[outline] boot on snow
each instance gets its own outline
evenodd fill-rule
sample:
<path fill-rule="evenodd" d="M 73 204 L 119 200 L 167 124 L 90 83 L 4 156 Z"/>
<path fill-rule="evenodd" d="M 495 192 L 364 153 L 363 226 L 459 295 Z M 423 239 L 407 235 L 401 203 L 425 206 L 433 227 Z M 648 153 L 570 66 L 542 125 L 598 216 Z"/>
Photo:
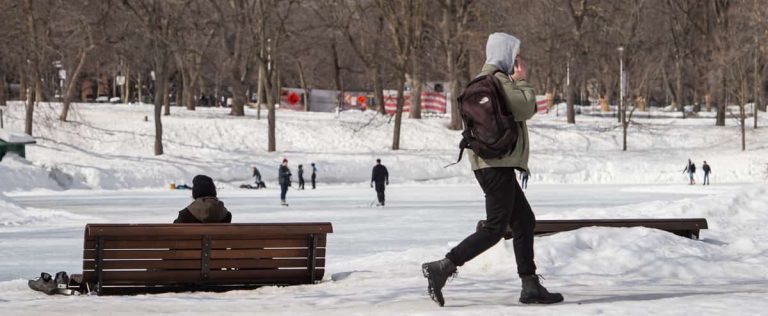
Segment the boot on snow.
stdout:
<path fill-rule="evenodd" d="M 535 275 L 521 275 L 522 285 L 522 289 L 519 301 L 524 304 L 551 304 L 563 301 L 563 296 L 559 293 L 551 293 L 545 288 L 541 284 L 539 280 L 539 276 L 534 274 Z"/>
<path fill-rule="evenodd" d="M 428 292 L 432 300 L 436 302 L 441 306 L 444 306 L 445 302 L 442 294 L 442 290 L 448 278 L 456 273 L 457 270 L 455 264 L 446 258 L 440 260 L 422 264 L 422 271 L 424 276 L 428 281 Z"/>

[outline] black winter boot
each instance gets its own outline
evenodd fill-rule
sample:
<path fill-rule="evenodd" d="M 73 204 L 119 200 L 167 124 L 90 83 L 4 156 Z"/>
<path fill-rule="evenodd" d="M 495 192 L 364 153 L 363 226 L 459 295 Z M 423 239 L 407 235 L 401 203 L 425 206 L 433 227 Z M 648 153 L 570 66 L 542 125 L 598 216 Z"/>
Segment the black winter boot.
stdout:
<path fill-rule="evenodd" d="M 521 275 L 522 285 L 522 289 L 519 301 L 524 304 L 551 304 L 563 301 L 563 296 L 559 293 L 551 293 L 539 283 L 539 276 L 534 274 L 535 275 Z"/>
<path fill-rule="evenodd" d="M 447 258 L 436 261 L 422 264 L 422 270 L 424 277 L 428 279 L 428 292 L 432 300 L 438 303 L 442 307 L 445 302 L 442 294 L 442 290 L 448 278 L 456 273 L 457 270 L 455 264 Z"/>

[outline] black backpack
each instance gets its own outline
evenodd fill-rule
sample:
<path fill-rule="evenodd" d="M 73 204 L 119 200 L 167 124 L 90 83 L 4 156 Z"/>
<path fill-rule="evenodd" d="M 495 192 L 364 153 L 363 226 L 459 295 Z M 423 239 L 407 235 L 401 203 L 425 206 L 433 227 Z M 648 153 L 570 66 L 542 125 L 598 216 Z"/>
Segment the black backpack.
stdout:
<path fill-rule="evenodd" d="M 507 155 L 515 149 L 518 137 L 518 128 L 512 113 L 507 109 L 505 96 L 499 80 L 494 75 L 502 71 L 497 71 L 491 74 L 479 76 L 468 83 L 464 91 L 457 99 L 461 116 L 464 126 L 463 137 L 459 145 L 460 149 L 459 158 L 455 164 L 461 160 L 465 148 L 470 148 L 478 156 L 484 159 L 498 159 Z"/>

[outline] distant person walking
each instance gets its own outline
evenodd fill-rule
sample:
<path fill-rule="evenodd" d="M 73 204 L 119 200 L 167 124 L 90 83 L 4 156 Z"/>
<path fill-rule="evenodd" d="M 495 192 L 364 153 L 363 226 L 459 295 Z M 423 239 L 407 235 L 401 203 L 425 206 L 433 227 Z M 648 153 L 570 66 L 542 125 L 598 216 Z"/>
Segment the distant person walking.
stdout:
<path fill-rule="evenodd" d="M 520 174 L 521 184 L 521 186 L 523 190 L 527 189 L 527 185 L 529 176 L 529 172 L 527 170 L 523 170 Z"/>
<path fill-rule="evenodd" d="M 688 158 L 688 163 L 684 170 L 683 169 L 683 173 L 687 173 L 689 178 L 689 185 L 694 185 L 695 181 L 694 177 L 696 168 L 694 163 L 689 159 Z"/>
<path fill-rule="evenodd" d="M 316 168 L 315 163 L 311 163 L 312 170 L 311 179 L 312 189 L 315 189 L 316 187 L 316 173 L 317 169 Z"/>
<path fill-rule="evenodd" d="M 710 167 L 707 163 L 706 161 L 703 161 L 702 169 L 704 173 L 703 184 L 704 185 L 710 185 L 709 176 L 711 172 L 711 168 Z"/>
<path fill-rule="evenodd" d="M 286 200 L 286 196 L 289 186 L 291 186 L 291 173 L 288 167 L 288 159 L 283 159 L 282 163 L 278 171 L 278 178 L 281 189 L 281 196 L 280 194 L 281 201 L 281 205 L 288 206 Z"/>
<path fill-rule="evenodd" d="M 304 172 L 303 165 L 300 164 L 298 167 L 298 173 L 299 185 L 298 189 L 300 190 L 304 190 L 305 181 L 303 176 Z"/>
<path fill-rule="evenodd" d="M 504 235 L 508 227 L 512 227 L 514 252 L 517 265 L 517 272 L 523 287 L 518 301 L 525 304 L 548 304 L 560 302 L 564 299 L 560 293 L 551 293 L 541 285 L 534 260 L 534 231 L 536 220 L 533 212 L 522 190 L 518 184 L 516 170 L 527 170 L 530 150 L 526 120 L 531 119 L 536 112 L 535 93 L 533 87 L 526 80 L 526 69 L 519 58 L 520 40 L 506 33 L 493 33 L 488 38 L 486 49 L 486 62 L 476 80 L 470 83 L 460 99 L 461 107 L 472 106 L 473 113 L 462 111 L 462 115 L 468 115 L 485 121 L 475 122 L 479 129 L 485 126 L 484 134 L 493 133 L 497 127 L 517 130 L 517 137 L 505 147 L 496 150 L 514 148 L 497 158 L 479 150 L 488 148 L 491 139 L 503 139 L 507 141 L 508 130 L 504 130 L 502 135 L 482 136 L 473 131 L 475 124 L 467 125 L 462 143 L 473 142 L 480 146 L 467 152 L 475 176 L 485 195 L 486 224 L 454 247 L 440 260 L 424 263 L 421 270 L 428 281 L 428 291 L 432 299 L 442 307 L 445 302 L 442 290 L 448 279 L 461 266 L 497 244 Z M 504 98 L 489 98 L 489 93 L 501 93 Z M 497 106 L 507 110 L 511 117 L 497 111 Z M 514 119 L 508 127 L 501 119 Z M 513 274 L 515 270 L 509 269 L 507 274 Z M 495 281 L 493 286 L 502 281 Z M 488 106 L 494 110 L 488 111 Z"/>
<path fill-rule="evenodd" d="M 376 164 L 372 170 L 371 186 L 373 189 L 374 185 L 377 194 L 378 202 L 379 206 L 385 206 L 385 187 L 389 184 L 388 177 L 388 171 L 386 167 L 381 164 L 381 159 L 376 159 Z"/>

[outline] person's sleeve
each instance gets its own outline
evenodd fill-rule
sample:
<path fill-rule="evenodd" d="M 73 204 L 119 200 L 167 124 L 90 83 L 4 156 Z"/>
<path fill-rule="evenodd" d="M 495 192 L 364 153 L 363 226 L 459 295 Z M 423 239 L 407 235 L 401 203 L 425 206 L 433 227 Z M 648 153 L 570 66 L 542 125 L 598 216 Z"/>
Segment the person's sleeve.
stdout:
<path fill-rule="evenodd" d="M 227 211 L 225 212 L 227 212 L 225 217 L 223 221 L 225 223 L 231 223 L 232 219 L 232 215 L 231 212 Z"/>
<path fill-rule="evenodd" d="M 374 182 L 375 177 L 375 173 L 376 169 L 375 166 L 372 171 L 371 178 L 371 182 Z"/>
<path fill-rule="evenodd" d="M 513 114 L 516 121 L 525 121 L 531 119 L 536 112 L 535 92 L 533 86 L 525 80 L 512 81 L 504 73 L 496 76 L 500 81 L 502 85 L 506 99 L 507 107 L 512 114 Z"/>
<path fill-rule="evenodd" d="M 389 182 L 388 175 L 389 177 L 388 171 L 385 167 L 384 171 L 386 183 L 388 184 Z"/>
<path fill-rule="evenodd" d="M 177 219 L 173 221 L 174 225 L 176 223 L 194 223 L 198 222 L 189 212 L 186 208 L 184 210 L 180 211 L 179 211 Z"/>

